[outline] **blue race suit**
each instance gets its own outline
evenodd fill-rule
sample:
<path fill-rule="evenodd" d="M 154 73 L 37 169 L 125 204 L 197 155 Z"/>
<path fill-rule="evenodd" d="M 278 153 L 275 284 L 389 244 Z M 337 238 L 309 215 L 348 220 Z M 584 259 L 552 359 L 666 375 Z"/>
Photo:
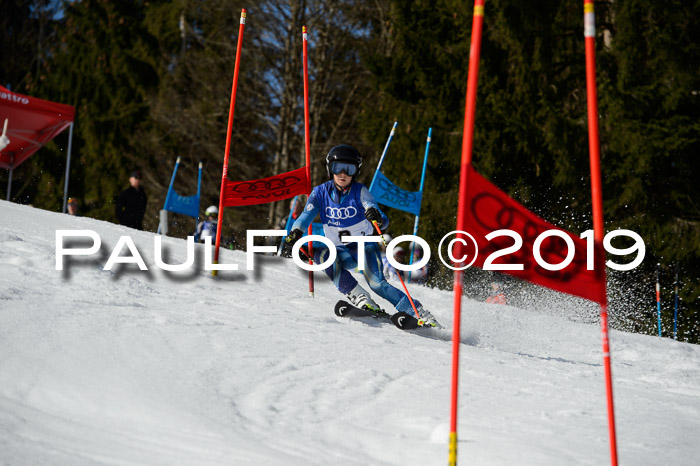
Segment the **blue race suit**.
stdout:
<path fill-rule="evenodd" d="M 217 228 L 217 220 L 206 220 L 199 223 L 197 227 L 195 236 L 199 242 L 204 242 L 204 238 L 210 236 L 214 242 L 215 241 Z"/>
<path fill-rule="evenodd" d="M 349 271 L 357 268 L 358 243 L 342 243 L 340 237 L 345 236 L 369 236 L 375 234 L 374 226 L 364 216 L 365 210 L 373 207 L 380 211 L 382 217 L 381 228 L 387 228 L 390 220 L 379 208 L 374 198 L 364 185 L 354 182 L 341 193 L 332 180 L 314 188 L 306 204 L 304 211 L 294 223 L 292 229 L 306 230 L 308 226 L 319 213 L 325 236 L 334 243 L 337 251 L 337 257 L 334 263 L 324 270 L 341 293 L 347 294 L 357 286 L 357 281 Z M 382 271 L 382 261 L 378 243 L 364 243 L 365 263 L 364 276 L 371 289 L 389 302 L 399 311 L 413 315 L 412 307 L 408 298 L 404 293 L 387 282 Z M 329 255 L 328 248 L 314 250 L 314 261 L 321 264 Z M 419 302 L 414 299 L 415 306 L 420 306 Z"/>

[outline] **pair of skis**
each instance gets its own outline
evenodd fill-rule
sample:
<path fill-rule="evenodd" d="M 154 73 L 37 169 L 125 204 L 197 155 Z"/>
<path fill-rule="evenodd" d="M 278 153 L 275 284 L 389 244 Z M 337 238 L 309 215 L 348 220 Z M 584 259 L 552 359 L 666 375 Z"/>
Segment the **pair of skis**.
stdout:
<path fill-rule="evenodd" d="M 378 312 L 374 312 L 366 309 L 356 307 L 344 300 L 339 300 L 335 306 L 335 314 L 340 317 L 372 317 L 378 319 L 385 319 L 389 320 L 398 328 L 402 330 L 411 330 L 419 328 L 431 328 L 432 325 L 419 320 L 415 317 L 402 312 L 398 312 L 394 314 L 389 314 L 382 310 Z"/>

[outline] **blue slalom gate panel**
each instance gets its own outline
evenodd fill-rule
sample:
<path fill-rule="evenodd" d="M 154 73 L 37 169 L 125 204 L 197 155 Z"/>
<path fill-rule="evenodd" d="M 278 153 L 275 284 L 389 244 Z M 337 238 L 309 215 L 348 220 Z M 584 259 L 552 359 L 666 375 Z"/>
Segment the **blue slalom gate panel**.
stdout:
<path fill-rule="evenodd" d="M 420 215 L 420 211 L 422 199 L 422 191 L 417 191 L 413 192 L 402 189 L 388 179 L 384 174 L 377 170 L 375 177 L 375 182 L 371 187 L 370 192 L 375 198 L 378 203 L 417 215 Z"/>
<path fill-rule="evenodd" d="M 163 210 L 177 213 L 189 216 L 196 219 L 195 227 L 199 221 L 200 197 L 201 189 L 202 167 L 202 162 L 199 161 L 197 194 L 190 196 L 183 196 L 177 193 L 174 188 L 174 183 L 180 162 L 180 157 L 178 157 L 175 165 L 164 204 Z M 163 225 L 159 225 L 158 231 L 159 235 Z M 167 224 L 164 230 L 167 233 Z"/>
<path fill-rule="evenodd" d="M 199 216 L 200 202 L 200 195 L 186 196 L 182 196 L 173 190 L 170 194 L 167 202 L 164 207 L 165 210 L 190 216 L 196 218 Z"/>

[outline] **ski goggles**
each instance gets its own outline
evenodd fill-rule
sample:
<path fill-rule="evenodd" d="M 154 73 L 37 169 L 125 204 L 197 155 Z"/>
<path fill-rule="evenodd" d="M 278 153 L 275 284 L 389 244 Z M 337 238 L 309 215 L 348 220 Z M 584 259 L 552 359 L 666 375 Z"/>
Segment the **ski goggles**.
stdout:
<path fill-rule="evenodd" d="M 355 176 L 358 170 L 357 166 L 353 164 L 345 162 L 333 162 L 331 165 L 331 172 L 334 174 L 339 174 L 345 172 L 349 176 Z"/>

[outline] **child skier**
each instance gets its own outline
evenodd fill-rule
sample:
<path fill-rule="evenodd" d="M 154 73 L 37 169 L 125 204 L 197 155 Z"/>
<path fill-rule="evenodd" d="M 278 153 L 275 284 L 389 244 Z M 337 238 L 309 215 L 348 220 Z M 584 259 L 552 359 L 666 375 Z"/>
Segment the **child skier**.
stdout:
<path fill-rule="evenodd" d="M 206 209 L 205 214 L 206 219 L 202 221 L 198 224 L 196 229 L 195 240 L 203 243 L 206 237 L 210 237 L 215 240 L 217 231 L 218 213 L 218 206 L 211 205 Z"/>
<path fill-rule="evenodd" d="M 372 222 L 376 221 L 381 229 L 387 229 L 390 220 L 379 208 L 374 198 L 363 184 L 354 181 L 359 173 L 362 163 L 362 157 L 354 147 L 347 145 L 340 145 L 332 148 L 326 156 L 326 169 L 330 180 L 314 188 L 306 204 L 304 211 L 294 223 L 283 247 L 283 255 L 289 257 L 294 244 L 303 236 L 303 232 L 319 213 L 326 237 L 333 242 L 337 250 L 337 259 L 325 271 L 340 292 L 347 296 L 348 301 L 356 307 L 380 313 L 380 308 L 372 299 L 368 291 L 362 288 L 349 271 L 357 267 L 358 242 L 346 243 L 341 242 L 341 236 L 367 236 L 377 234 Z M 378 243 L 364 243 L 365 263 L 364 276 L 371 289 L 389 302 L 400 312 L 415 316 L 414 312 L 408 297 L 404 293 L 387 282 L 382 271 L 382 261 Z M 414 298 L 414 303 L 421 318 L 427 325 L 436 326 L 435 318 Z M 314 259 L 316 263 L 321 263 L 328 257 L 329 251 L 325 248 L 314 250 Z"/>
<path fill-rule="evenodd" d="M 489 295 L 485 301 L 486 303 L 495 304 L 506 304 L 506 297 L 503 288 L 502 283 L 498 280 L 494 280 L 492 283 L 492 290 Z"/>

